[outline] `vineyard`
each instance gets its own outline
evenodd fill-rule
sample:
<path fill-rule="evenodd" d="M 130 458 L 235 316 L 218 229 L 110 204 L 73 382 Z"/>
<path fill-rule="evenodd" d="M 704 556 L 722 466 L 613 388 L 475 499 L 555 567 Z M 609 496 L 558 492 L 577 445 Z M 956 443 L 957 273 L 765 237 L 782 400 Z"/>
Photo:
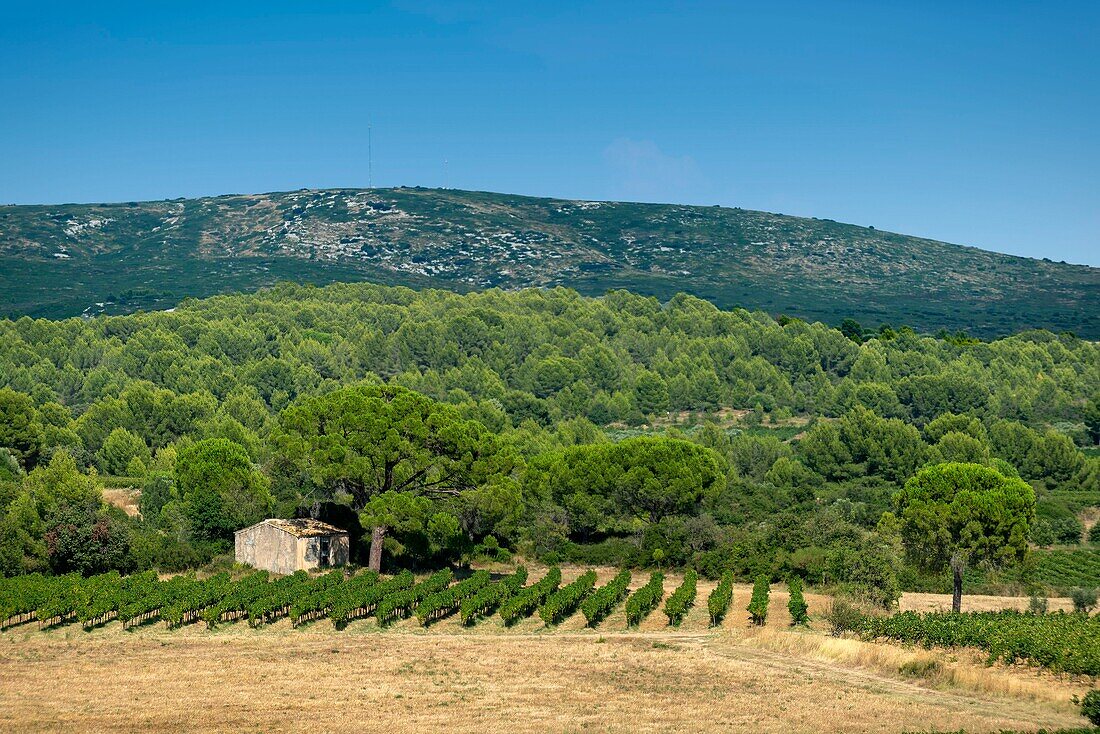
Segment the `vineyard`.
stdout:
<path fill-rule="evenodd" d="M 886 617 L 854 615 L 845 627 L 866 639 L 887 639 L 927 647 L 971 647 L 986 651 L 990 661 L 1000 660 L 1008 663 L 1025 662 L 1059 672 L 1100 676 L 1100 617 L 1059 612 L 1040 614 L 1011 611 L 958 613 L 934 612 L 930 613 L 902 612 Z"/>
<path fill-rule="evenodd" d="M 326 618 L 339 630 L 353 620 L 374 617 L 381 627 L 414 617 L 422 627 L 456 614 L 465 627 L 495 615 L 508 627 L 536 615 L 550 628 L 581 612 L 588 628 L 598 626 L 625 600 L 627 625 L 635 628 L 664 600 L 664 575 L 658 571 L 631 593 L 632 572 L 622 569 L 604 586 L 597 586 L 597 572 L 588 570 L 563 586 L 561 568 L 551 567 L 540 579 L 526 586 L 528 572 L 522 565 L 513 573 L 495 579 L 482 569 L 456 581 L 452 570 L 442 570 L 418 581 L 408 570 L 388 578 L 370 570 L 348 575 L 338 569 L 313 578 L 303 571 L 277 578 L 259 570 L 232 580 L 226 572 L 203 579 L 182 575 L 161 580 L 151 572 L 124 577 L 115 572 L 89 577 L 28 575 L 0 580 L 0 630 L 34 622 L 42 630 L 76 621 L 87 630 L 119 619 L 124 629 L 160 621 L 168 630 L 201 621 L 210 629 L 241 620 L 256 628 L 286 618 L 294 628 Z M 678 626 L 695 602 L 697 575 L 689 570 L 682 583 L 669 597 L 663 610 L 670 626 Z M 729 607 L 733 578 L 728 575 L 719 590 Z M 725 613 L 715 614 L 711 597 L 711 617 L 716 625 Z"/>
<path fill-rule="evenodd" d="M 1054 550 L 1037 553 L 1036 576 L 1044 583 L 1056 589 L 1069 589 L 1073 587 L 1094 587 L 1100 577 L 1100 550 L 1079 549 L 1077 550 Z"/>
<path fill-rule="evenodd" d="M 521 566 L 508 575 L 479 570 L 458 577 L 448 568 L 420 578 L 406 570 L 390 577 L 364 570 L 350 575 L 339 569 L 315 577 L 303 572 L 277 578 L 259 570 L 232 579 L 226 572 L 200 579 L 188 574 L 162 579 L 150 572 L 126 576 L 113 572 L 91 577 L 28 575 L 0 580 L 0 630 L 35 623 L 40 630 L 78 622 L 86 631 L 118 620 L 124 629 L 159 623 L 169 630 L 200 622 L 208 629 L 240 622 L 258 628 L 286 619 L 294 629 L 327 619 L 334 629 L 343 629 L 353 620 L 372 618 L 383 628 L 408 620 L 421 628 L 452 617 L 464 628 L 495 618 L 497 626 L 511 628 L 527 620 L 541 620 L 542 629 L 555 628 L 574 616 L 582 617 L 584 628 L 597 628 L 622 607 L 613 624 L 628 629 L 665 627 L 665 620 L 645 622 L 660 607 L 669 628 L 679 627 L 696 605 L 698 594 L 705 593 L 706 609 L 695 616 L 694 628 L 721 627 L 733 608 L 735 577 L 728 572 L 701 593 L 697 573 L 688 571 L 666 597 L 665 575 L 657 570 L 644 581 L 629 570 L 620 570 L 601 586 L 593 569 L 563 579 L 562 570 L 554 566 L 529 583 L 527 569 Z M 1100 676 L 1100 617 L 1064 613 L 1038 614 L 1003 611 L 959 614 L 902 612 L 887 617 L 855 613 L 835 632 L 852 632 L 868 640 L 889 640 L 928 647 L 971 647 L 985 651 L 990 661 L 1023 662 L 1062 672 Z M 811 619 L 802 581 L 793 576 L 786 584 L 787 598 L 780 608 L 791 625 L 807 625 Z M 756 577 L 746 609 L 744 623 L 759 626 L 769 623 L 770 582 L 766 576 Z"/>

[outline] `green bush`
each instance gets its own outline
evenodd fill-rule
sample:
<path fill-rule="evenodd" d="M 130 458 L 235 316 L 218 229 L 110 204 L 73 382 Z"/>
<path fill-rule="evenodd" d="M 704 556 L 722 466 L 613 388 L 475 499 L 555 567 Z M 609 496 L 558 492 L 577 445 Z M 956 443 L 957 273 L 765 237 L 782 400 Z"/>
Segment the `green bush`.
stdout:
<path fill-rule="evenodd" d="M 1100 726 L 1100 689 L 1094 689 L 1087 694 L 1081 701 L 1081 712 L 1084 717 L 1090 721 L 1093 725 Z"/>
<path fill-rule="evenodd" d="M 1036 593 L 1029 598 L 1029 612 L 1033 614 L 1046 614 L 1049 609 L 1049 601 L 1046 596 Z"/>
<path fill-rule="evenodd" d="M 561 561 L 580 565 L 623 567 L 629 567 L 643 563 L 641 550 L 636 542 L 621 538 L 608 538 L 598 543 L 586 544 L 567 542 L 563 544 L 560 553 L 550 552 Z M 550 554 L 542 557 L 548 563 Z"/>
<path fill-rule="evenodd" d="M 847 599 L 841 597 L 835 598 L 826 612 L 825 617 L 831 634 L 838 637 L 847 632 L 859 632 L 863 627 L 865 616 L 856 604 Z"/>
<path fill-rule="evenodd" d="M 1075 612 L 1088 614 L 1097 606 L 1097 589 L 1093 588 L 1076 588 L 1071 591 L 1071 596 Z"/>

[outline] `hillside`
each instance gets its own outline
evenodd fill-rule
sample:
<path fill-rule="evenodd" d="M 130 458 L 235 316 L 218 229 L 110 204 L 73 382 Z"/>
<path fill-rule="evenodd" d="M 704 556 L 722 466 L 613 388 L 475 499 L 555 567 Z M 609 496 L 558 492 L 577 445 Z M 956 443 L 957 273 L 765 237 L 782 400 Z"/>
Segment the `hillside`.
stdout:
<path fill-rule="evenodd" d="M 465 191 L 402 188 L 363 190 L 322 190 L 117 204 L 0 206 L 0 314 L 55 317 L 169 308 L 186 297 L 257 288 L 282 280 L 322 283 L 359 280 L 457 289 L 565 285 L 591 295 L 621 287 L 663 298 L 684 290 L 726 308 L 740 306 L 835 324 L 848 315 L 868 325 L 905 323 L 922 330 L 962 329 L 988 337 L 1038 326 L 1100 339 L 1100 269 L 1017 257 L 829 221 L 731 208 L 557 200 Z"/>

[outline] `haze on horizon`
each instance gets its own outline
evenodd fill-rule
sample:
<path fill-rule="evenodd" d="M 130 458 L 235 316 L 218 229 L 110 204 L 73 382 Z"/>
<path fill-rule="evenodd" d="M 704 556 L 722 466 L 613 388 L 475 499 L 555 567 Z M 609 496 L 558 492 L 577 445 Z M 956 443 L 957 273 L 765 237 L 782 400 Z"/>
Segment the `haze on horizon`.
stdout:
<path fill-rule="evenodd" d="M 323 10 L 285 2 L 161 6 L 126 3 L 97 7 L 74 3 L 9 8 L 1 30 L 0 203 L 43 203 L 136 200 L 368 184 L 367 127 L 372 126 L 374 186 L 424 185 L 559 197 L 723 205 L 826 218 L 1018 255 L 1100 265 L 1100 137 L 1095 134 L 1100 112 L 1100 6 L 1088 2 L 975 4 L 846 2 L 749 4 L 564 3 L 536 8 L 506 3 L 326 3 Z"/>

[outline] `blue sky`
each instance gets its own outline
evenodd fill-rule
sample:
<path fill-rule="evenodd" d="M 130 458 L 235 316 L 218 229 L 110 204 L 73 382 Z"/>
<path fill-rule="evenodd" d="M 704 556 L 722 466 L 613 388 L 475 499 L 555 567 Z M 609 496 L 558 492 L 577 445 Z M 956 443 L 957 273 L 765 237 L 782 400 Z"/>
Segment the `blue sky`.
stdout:
<path fill-rule="evenodd" d="M 1100 2 L 764 2 L 754 3 L 280 2 L 260 3 L 5 3 L 0 44 L 0 203 L 111 201 L 367 184 L 367 126 L 372 125 L 374 184 L 442 186 L 567 197 L 719 204 L 840 220 L 1028 256 L 1100 264 Z"/>

